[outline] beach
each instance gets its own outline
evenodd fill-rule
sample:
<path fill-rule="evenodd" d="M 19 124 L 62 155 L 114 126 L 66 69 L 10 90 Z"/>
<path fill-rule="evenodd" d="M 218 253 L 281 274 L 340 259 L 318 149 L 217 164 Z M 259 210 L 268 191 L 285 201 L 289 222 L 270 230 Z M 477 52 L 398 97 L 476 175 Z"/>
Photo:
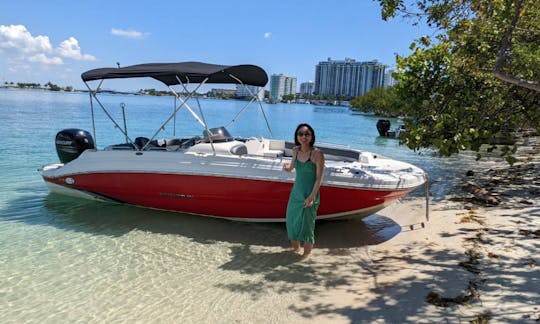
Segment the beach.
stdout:
<path fill-rule="evenodd" d="M 448 196 L 437 198 L 430 202 L 428 223 L 425 219 L 425 199 L 416 197 L 392 205 L 371 218 L 389 218 L 399 223 L 399 233 L 390 239 L 379 243 L 376 235 L 367 235 L 363 246 L 352 248 L 319 248 L 310 260 L 300 265 L 291 266 L 291 278 L 298 276 L 293 288 L 304 292 L 299 300 L 289 307 L 299 315 L 293 322 L 392 323 L 469 323 L 532 323 L 540 321 L 540 240 L 540 175 L 539 142 L 537 138 L 529 138 L 517 151 L 518 162 L 511 167 L 500 159 L 493 157 L 479 161 L 475 170 L 466 170 L 448 181 L 456 183 Z M 463 188 L 469 180 L 487 187 L 500 201 L 499 206 L 486 205 Z M 303 280 L 310 283 L 303 287 Z M 277 275 L 277 270 L 269 276 Z"/>

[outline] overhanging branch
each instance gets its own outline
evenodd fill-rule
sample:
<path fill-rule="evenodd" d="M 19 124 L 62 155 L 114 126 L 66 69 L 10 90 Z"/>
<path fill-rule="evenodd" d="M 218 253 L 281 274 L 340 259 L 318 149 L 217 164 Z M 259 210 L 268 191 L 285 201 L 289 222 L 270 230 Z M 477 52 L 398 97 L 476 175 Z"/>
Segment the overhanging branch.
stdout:
<path fill-rule="evenodd" d="M 499 80 L 535 91 L 540 93 L 540 84 L 531 81 L 520 79 L 508 74 L 496 70 L 494 71 L 493 72 L 494 76 L 498 78 Z"/>

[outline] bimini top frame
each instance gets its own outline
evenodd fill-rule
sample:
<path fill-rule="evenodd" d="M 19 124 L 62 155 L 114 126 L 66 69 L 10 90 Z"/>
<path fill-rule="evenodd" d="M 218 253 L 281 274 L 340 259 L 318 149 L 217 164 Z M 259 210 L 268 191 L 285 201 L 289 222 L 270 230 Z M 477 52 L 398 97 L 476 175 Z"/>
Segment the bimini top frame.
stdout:
<path fill-rule="evenodd" d="M 209 132 L 208 126 L 204 120 L 204 116 L 198 100 L 199 109 L 202 119 L 189 107 L 187 103 L 201 86 L 207 83 L 238 84 L 264 87 L 268 81 L 268 76 L 262 68 L 254 65 L 239 65 L 231 66 L 219 65 L 197 62 L 182 62 L 178 63 L 154 63 L 142 64 L 118 68 L 102 68 L 90 70 L 82 73 L 81 77 L 90 92 L 90 97 L 94 138 L 96 140 L 93 100 L 97 102 L 108 117 L 125 136 L 128 141 L 133 143 L 126 130 L 118 124 L 99 100 L 97 96 L 105 79 L 133 78 L 148 77 L 158 80 L 168 86 L 180 103 L 174 110 L 170 117 L 160 126 L 149 142 L 153 140 L 164 128 L 182 107 L 186 107 L 199 123 Z M 253 101 L 257 100 L 271 136 L 273 137 L 266 115 L 257 94 L 252 94 L 253 98 L 234 118 L 229 124 L 233 123 L 240 113 Z M 187 94 L 184 99 L 171 87 L 175 85 L 181 85 Z M 100 81 L 98 86 L 94 90 L 89 86 L 88 81 Z M 191 92 L 186 89 L 191 82 L 199 85 Z M 145 146 L 139 150 L 145 150 Z"/>

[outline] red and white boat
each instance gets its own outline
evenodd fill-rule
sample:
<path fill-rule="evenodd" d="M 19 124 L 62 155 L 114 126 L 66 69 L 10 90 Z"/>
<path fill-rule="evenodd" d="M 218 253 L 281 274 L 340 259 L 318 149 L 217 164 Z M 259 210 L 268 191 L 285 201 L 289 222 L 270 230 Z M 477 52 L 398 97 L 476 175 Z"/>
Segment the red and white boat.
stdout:
<path fill-rule="evenodd" d="M 268 81 L 267 75 L 261 68 L 251 65 L 226 66 L 192 62 L 136 65 L 122 68 L 107 68 L 91 70 L 82 74 L 82 78 L 90 91 L 93 123 L 96 102 L 126 138 L 126 143 L 109 146 L 100 150 L 96 149 L 92 135 L 87 130 L 67 129 L 58 133 L 56 139 L 57 152 L 62 163 L 44 166 L 41 171 L 44 181 L 52 192 L 73 196 L 125 203 L 150 208 L 244 221 L 284 222 L 287 201 L 294 179 L 294 174 L 283 171 L 283 164 L 291 160 L 293 143 L 277 139 L 255 138 L 235 138 L 223 127 L 209 128 L 188 104 L 198 88 L 185 97 L 177 96 L 179 104 L 168 119 L 160 126 L 152 138 L 131 139 L 124 128 L 109 114 L 98 98 L 103 79 L 149 77 L 163 82 L 175 93 L 173 86 L 180 85 L 187 89 L 186 84 L 226 83 L 250 85 L 263 87 Z M 320 145 L 326 157 L 318 219 L 335 219 L 361 217 L 377 212 L 426 182 L 426 174 L 420 169 L 410 164 L 380 157 L 372 153 L 338 146 Z M 188 109 L 202 126 L 202 136 L 156 140 L 159 133 L 173 118 L 180 109 Z M 255 95 L 251 102 L 257 101 L 266 120 L 262 105 Z M 91 81 L 98 81 L 99 85 L 94 90 L 90 86 Z"/>

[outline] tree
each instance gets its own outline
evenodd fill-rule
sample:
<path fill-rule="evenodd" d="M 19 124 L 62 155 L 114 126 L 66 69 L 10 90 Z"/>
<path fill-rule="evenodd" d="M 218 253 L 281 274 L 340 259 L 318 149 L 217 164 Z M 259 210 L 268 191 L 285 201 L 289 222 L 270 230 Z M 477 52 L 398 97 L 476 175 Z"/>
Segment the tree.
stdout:
<path fill-rule="evenodd" d="M 294 101 L 296 96 L 294 95 L 296 94 L 286 94 L 282 96 L 281 101 L 283 102 Z"/>
<path fill-rule="evenodd" d="M 383 20 L 399 15 L 415 18 L 415 23 L 424 18 L 438 32 L 434 41 L 427 37 L 422 37 L 411 44 L 412 55 L 405 57 L 397 57 L 397 77 L 399 81 L 396 90 L 404 110 L 410 118 L 406 120 L 409 130 L 404 141 L 410 148 L 435 147 L 445 156 L 464 150 L 479 150 L 482 144 L 490 142 L 495 137 L 506 137 L 511 131 L 524 127 L 540 128 L 540 88 L 538 82 L 540 78 L 540 32 L 538 24 L 540 5 L 536 0 L 462 0 L 458 1 L 442 0 L 417 0 L 414 8 L 409 7 L 401 0 L 381 0 Z M 509 161 L 513 160 L 511 153 L 516 148 L 504 147 L 503 152 Z"/>
<path fill-rule="evenodd" d="M 401 106 L 398 100 L 396 89 L 392 87 L 385 89 L 378 87 L 372 89 L 363 96 L 355 98 L 350 102 L 352 107 L 363 112 L 373 112 L 377 115 L 382 116 L 392 116 L 392 117 L 400 115 L 401 111 Z"/>
<path fill-rule="evenodd" d="M 453 43 L 454 54 L 466 59 L 472 64 L 477 64 L 480 70 L 491 73 L 501 81 L 540 92 L 540 27 L 538 18 L 540 14 L 540 3 L 535 0 L 420 0 L 413 2 L 413 7 L 406 4 L 404 0 L 379 0 L 382 7 L 382 18 L 386 20 L 398 15 L 415 18 L 415 24 L 424 18 L 430 26 L 437 28 L 440 33 L 439 38 L 443 41 L 449 41 Z"/>
<path fill-rule="evenodd" d="M 50 81 L 48 82 L 43 86 L 50 88 L 49 89 L 49 90 L 54 91 L 59 91 L 63 89 L 57 85 L 50 82 Z"/>

